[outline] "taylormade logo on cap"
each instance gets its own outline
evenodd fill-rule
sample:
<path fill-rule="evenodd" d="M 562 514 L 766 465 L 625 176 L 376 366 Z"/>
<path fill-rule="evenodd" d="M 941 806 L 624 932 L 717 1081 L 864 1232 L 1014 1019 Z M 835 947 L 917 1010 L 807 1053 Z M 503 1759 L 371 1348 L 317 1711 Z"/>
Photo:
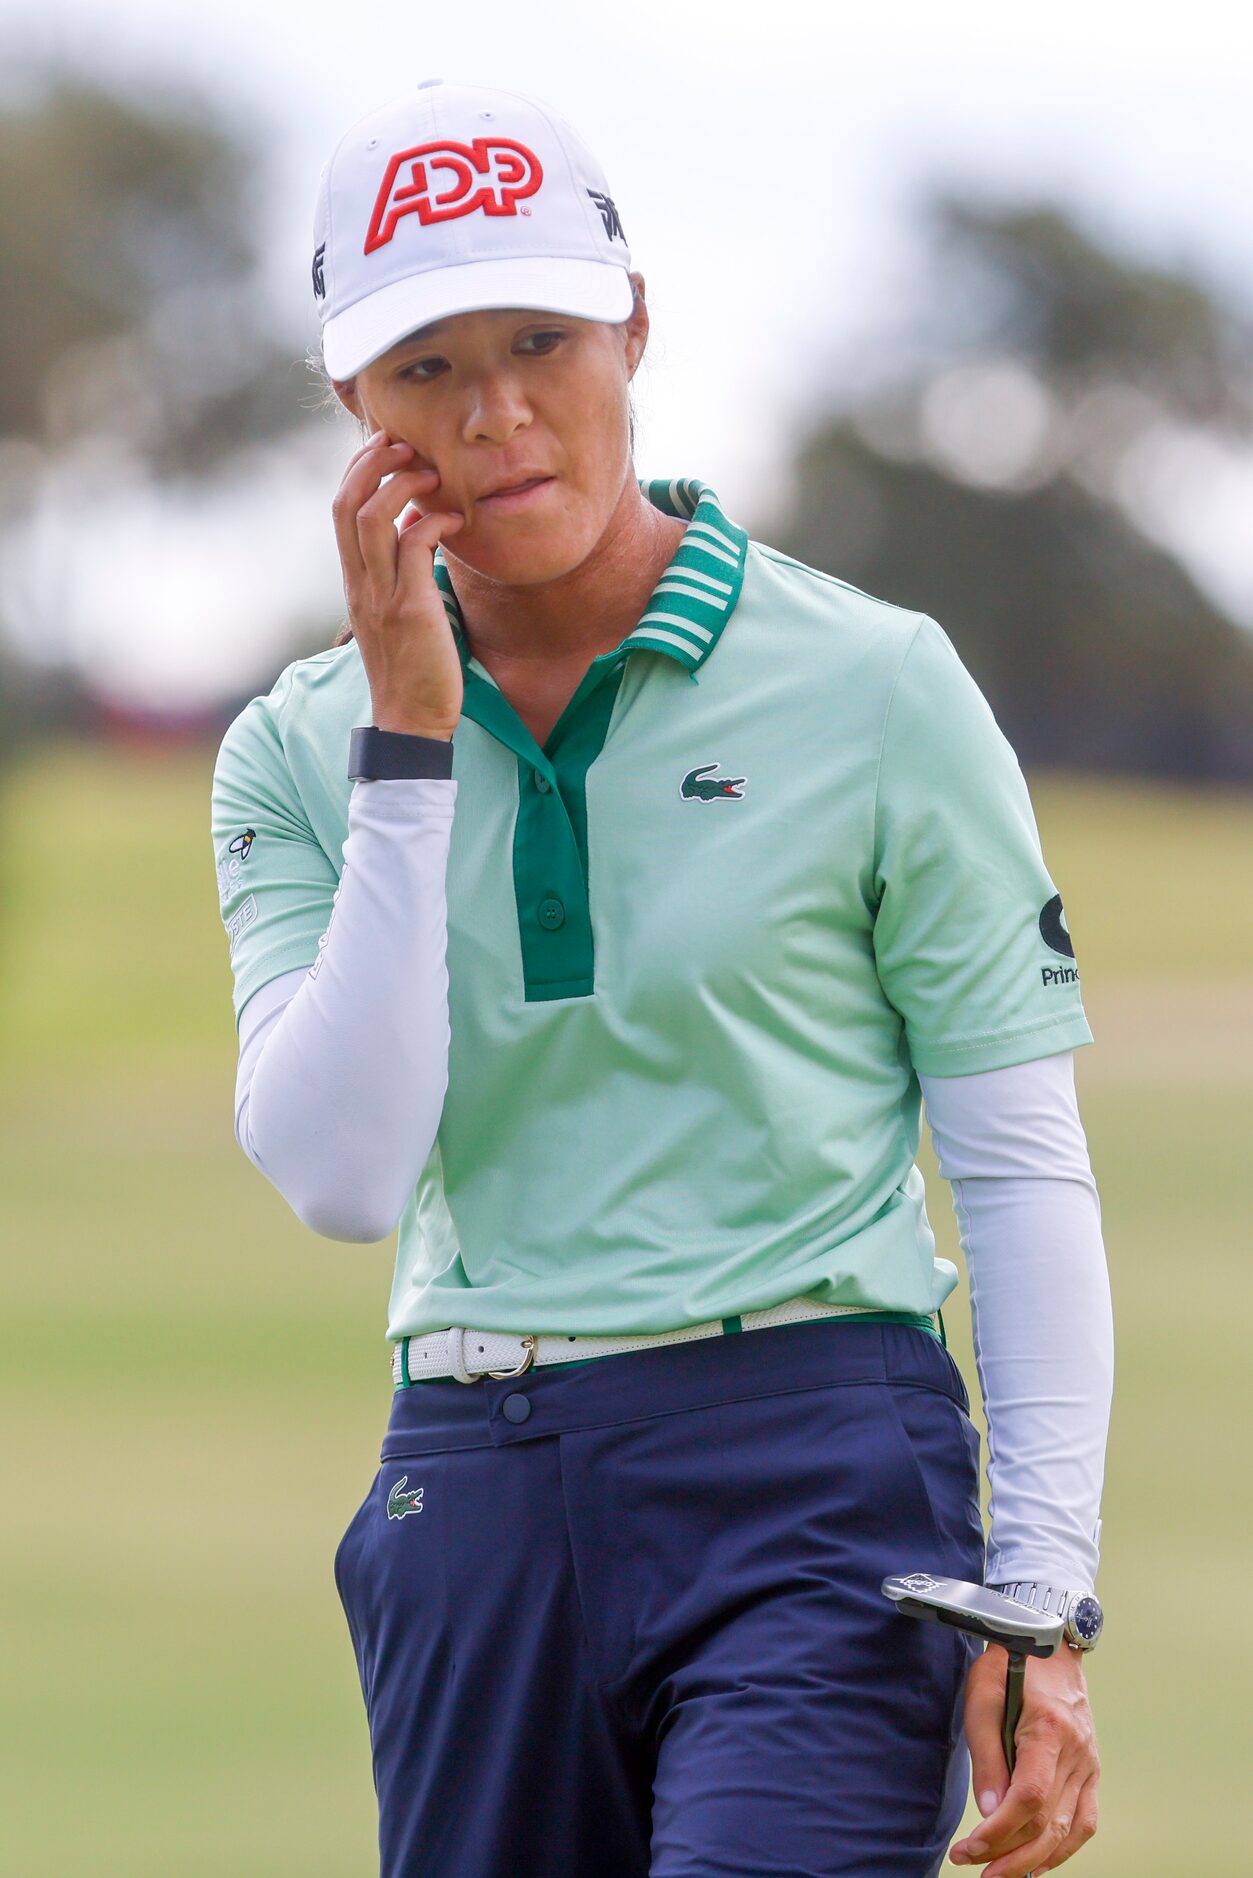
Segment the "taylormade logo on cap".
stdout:
<path fill-rule="evenodd" d="M 323 171 L 316 210 L 312 283 L 323 326 L 323 360 L 331 378 L 346 380 L 417 328 L 461 312 L 494 307 L 529 308 L 618 323 L 631 313 L 630 255 L 618 210 L 596 161 L 569 125 L 543 105 L 520 94 L 430 81 L 420 85 L 412 97 L 370 115 L 344 134 Z"/>

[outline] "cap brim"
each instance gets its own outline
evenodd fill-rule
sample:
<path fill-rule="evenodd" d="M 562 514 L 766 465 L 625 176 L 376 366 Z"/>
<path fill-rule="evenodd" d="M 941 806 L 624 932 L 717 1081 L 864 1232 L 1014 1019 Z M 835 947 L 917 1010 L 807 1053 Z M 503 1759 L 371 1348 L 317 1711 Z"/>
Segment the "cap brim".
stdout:
<path fill-rule="evenodd" d="M 349 379 L 419 327 L 464 312 L 493 308 L 533 309 L 612 323 L 622 323 L 631 313 L 634 295 L 627 271 L 620 265 L 579 258 L 513 258 L 470 262 L 416 274 L 377 290 L 326 321 L 323 330 L 323 362 L 330 377 L 341 382 Z"/>

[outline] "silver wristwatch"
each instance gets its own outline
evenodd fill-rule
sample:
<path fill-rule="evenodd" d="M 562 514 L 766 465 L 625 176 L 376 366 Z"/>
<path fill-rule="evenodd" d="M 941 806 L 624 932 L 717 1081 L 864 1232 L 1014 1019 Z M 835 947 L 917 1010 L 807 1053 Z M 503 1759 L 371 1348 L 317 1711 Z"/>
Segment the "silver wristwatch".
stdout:
<path fill-rule="evenodd" d="M 1065 1641 L 1074 1649 L 1084 1652 L 1094 1649 L 1103 1630 L 1104 1617 L 1101 1604 L 1093 1593 L 1072 1591 L 1030 1581 L 1017 1581 L 990 1587 L 1038 1612 L 1062 1617 Z"/>

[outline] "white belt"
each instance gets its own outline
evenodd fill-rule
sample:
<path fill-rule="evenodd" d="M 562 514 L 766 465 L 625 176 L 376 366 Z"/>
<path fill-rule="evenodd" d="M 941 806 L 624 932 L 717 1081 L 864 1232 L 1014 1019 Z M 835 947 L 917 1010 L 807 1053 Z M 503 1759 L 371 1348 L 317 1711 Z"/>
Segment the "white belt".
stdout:
<path fill-rule="evenodd" d="M 491 1376 L 497 1380 L 520 1375 L 532 1367 L 603 1356 L 784 1325 L 807 1320 L 882 1313 L 871 1307 L 824 1305 L 805 1297 L 798 1297 L 770 1308 L 662 1333 L 630 1334 L 606 1337 L 563 1335 L 518 1335 L 456 1327 L 398 1341 L 392 1356 L 393 1383 L 398 1387 L 407 1382 L 451 1376 L 466 1384 Z"/>

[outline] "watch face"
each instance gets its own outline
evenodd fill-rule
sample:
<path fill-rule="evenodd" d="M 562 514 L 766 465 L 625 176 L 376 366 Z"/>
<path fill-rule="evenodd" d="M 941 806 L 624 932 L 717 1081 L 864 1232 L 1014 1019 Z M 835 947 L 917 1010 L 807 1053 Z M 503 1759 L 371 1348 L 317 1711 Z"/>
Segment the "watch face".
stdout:
<path fill-rule="evenodd" d="M 1085 1595 L 1077 1600 L 1069 1613 L 1069 1622 L 1075 1633 L 1085 1647 L 1092 1647 L 1100 1636 L 1103 1626 L 1103 1611 L 1099 1602 L 1093 1595 Z"/>

